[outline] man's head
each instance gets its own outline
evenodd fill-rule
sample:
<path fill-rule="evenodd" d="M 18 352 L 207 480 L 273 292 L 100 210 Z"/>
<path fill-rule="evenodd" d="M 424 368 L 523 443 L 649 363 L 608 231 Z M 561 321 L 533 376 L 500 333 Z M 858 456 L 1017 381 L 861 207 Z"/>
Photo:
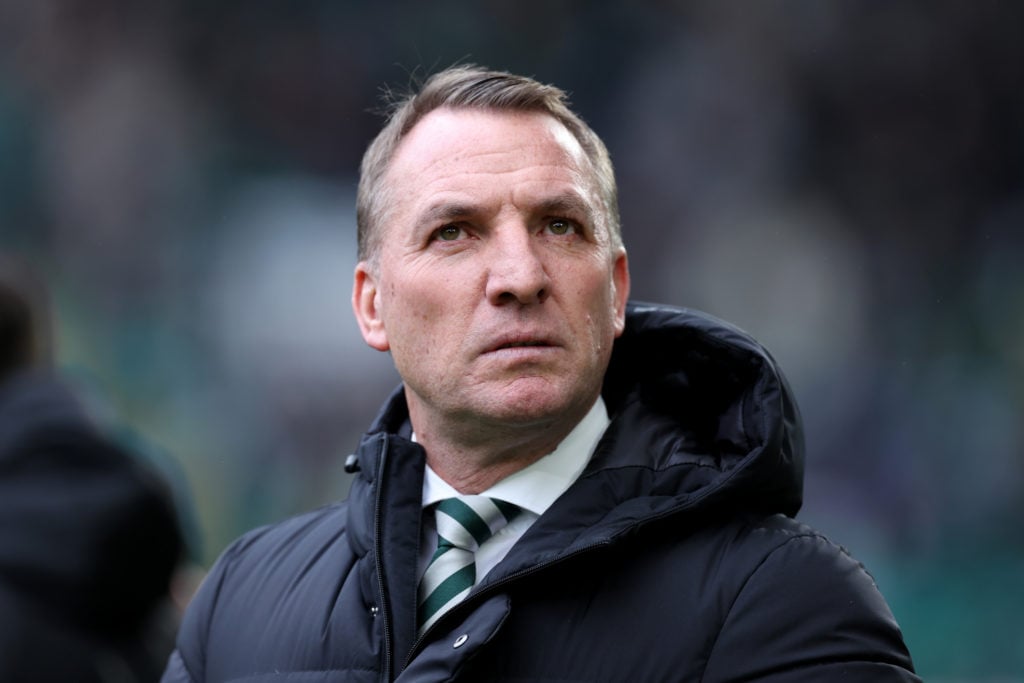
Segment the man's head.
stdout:
<path fill-rule="evenodd" d="M 404 383 L 411 416 L 419 437 L 434 429 L 450 441 L 485 443 L 511 431 L 562 438 L 598 397 L 614 339 L 622 332 L 629 279 L 626 257 L 609 204 L 614 201 L 614 182 L 594 170 L 594 157 L 612 173 L 603 149 L 591 134 L 585 136 L 546 109 L 534 107 L 462 106 L 443 104 L 416 114 L 416 125 L 405 125 L 384 166 L 363 164 L 379 176 L 364 181 L 387 189 L 376 193 L 376 207 L 363 212 L 373 214 L 372 236 L 354 275 L 353 306 L 364 338 L 372 348 L 390 352 Z M 467 74 L 474 74 L 484 90 L 492 78 L 526 88 L 527 79 L 460 69 L 455 75 L 436 77 L 462 81 L 460 98 L 474 101 Z"/>
<path fill-rule="evenodd" d="M 372 142 L 363 156 L 357 200 L 358 249 L 359 259 L 376 265 L 381 234 L 380 226 L 384 224 L 396 189 L 386 181 L 387 170 L 401 142 L 417 123 L 432 111 L 441 108 L 510 112 L 534 112 L 547 114 L 557 120 L 573 135 L 585 152 L 603 204 L 603 219 L 615 246 L 622 247 L 615 176 L 608 152 L 603 142 L 591 128 L 567 106 L 567 93 L 553 86 L 542 84 L 530 78 L 468 65 L 447 69 L 428 78 L 420 89 L 395 103 L 385 126 Z"/>

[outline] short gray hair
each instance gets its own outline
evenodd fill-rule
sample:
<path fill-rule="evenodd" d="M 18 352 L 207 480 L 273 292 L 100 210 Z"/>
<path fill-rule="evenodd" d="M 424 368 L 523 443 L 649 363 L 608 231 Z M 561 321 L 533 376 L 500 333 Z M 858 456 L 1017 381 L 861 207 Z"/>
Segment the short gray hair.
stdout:
<path fill-rule="evenodd" d="M 622 245 L 616 183 L 613 168 L 607 148 L 595 132 L 568 107 L 568 95 L 557 87 L 543 84 L 531 78 L 500 71 L 489 70 L 473 65 L 461 65 L 444 70 L 429 77 L 416 92 L 397 99 L 392 103 L 386 124 L 367 149 L 362 160 L 357 198 L 358 253 L 360 260 L 368 260 L 373 264 L 379 252 L 380 227 L 391 189 L 385 184 L 385 174 L 400 143 L 418 122 L 435 109 L 444 108 L 544 113 L 551 116 L 564 125 L 579 143 L 590 161 L 604 210 L 605 224 L 614 248 Z"/>

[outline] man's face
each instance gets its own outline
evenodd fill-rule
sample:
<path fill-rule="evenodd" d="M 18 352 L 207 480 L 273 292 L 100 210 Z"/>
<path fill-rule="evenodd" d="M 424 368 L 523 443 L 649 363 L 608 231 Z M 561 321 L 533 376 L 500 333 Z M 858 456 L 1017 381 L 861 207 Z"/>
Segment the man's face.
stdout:
<path fill-rule="evenodd" d="M 390 350 L 402 378 L 415 427 L 469 425 L 484 436 L 490 426 L 574 424 L 589 408 L 599 393 L 614 339 L 622 333 L 629 280 L 625 251 L 613 248 L 590 166 L 582 148 L 562 124 L 544 114 L 440 109 L 422 119 L 401 143 L 385 177 L 396 200 L 386 211 L 376 266 L 360 262 L 355 271 L 353 306 L 367 344 L 379 350 Z"/>

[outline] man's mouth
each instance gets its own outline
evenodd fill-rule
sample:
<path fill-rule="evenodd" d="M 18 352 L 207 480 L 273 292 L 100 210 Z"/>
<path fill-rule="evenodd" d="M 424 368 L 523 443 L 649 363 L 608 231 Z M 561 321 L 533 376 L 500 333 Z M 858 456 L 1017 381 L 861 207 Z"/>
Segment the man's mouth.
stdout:
<path fill-rule="evenodd" d="M 503 344 L 496 348 L 499 349 L 529 347 L 548 346 L 549 344 L 543 341 L 526 341 L 524 342 L 512 342 Z"/>
<path fill-rule="evenodd" d="M 550 339 L 539 335 L 525 334 L 506 334 L 494 340 L 484 353 L 490 353 L 508 350 L 519 349 L 542 348 L 551 348 L 558 345 Z"/>

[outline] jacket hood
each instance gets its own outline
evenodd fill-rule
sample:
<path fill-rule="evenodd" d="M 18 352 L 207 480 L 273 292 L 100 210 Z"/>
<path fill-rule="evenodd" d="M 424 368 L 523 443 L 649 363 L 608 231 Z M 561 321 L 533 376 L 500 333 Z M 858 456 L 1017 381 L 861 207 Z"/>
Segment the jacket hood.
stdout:
<path fill-rule="evenodd" d="M 634 302 L 628 306 L 625 333 L 616 341 L 603 392 L 613 422 L 588 470 L 593 473 L 603 468 L 641 467 L 650 473 L 651 485 L 663 496 L 687 499 L 687 504 L 727 502 L 730 508 L 795 516 L 802 503 L 804 444 L 800 415 L 791 388 L 772 356 L 752 337 L 731 324 L 695 310 Z"/>

